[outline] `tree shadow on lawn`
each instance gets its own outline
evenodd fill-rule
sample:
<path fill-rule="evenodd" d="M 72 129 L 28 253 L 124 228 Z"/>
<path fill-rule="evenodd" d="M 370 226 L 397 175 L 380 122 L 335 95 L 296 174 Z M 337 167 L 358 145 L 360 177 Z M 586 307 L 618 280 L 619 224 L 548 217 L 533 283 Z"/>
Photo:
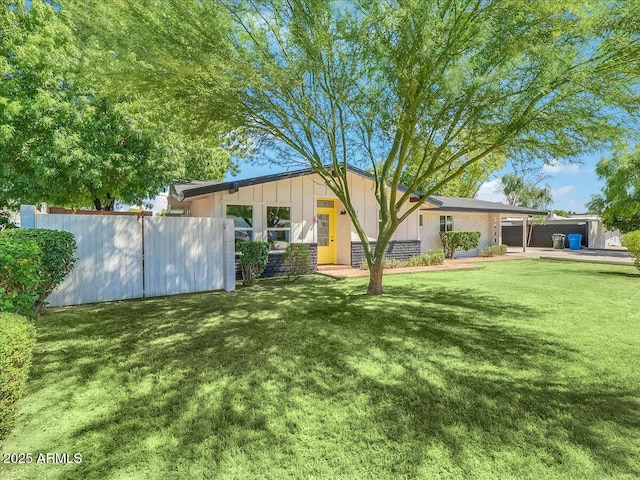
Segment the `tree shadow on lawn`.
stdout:
<path fill-rule="evenodd" d="M 191 478 L 221 475 L 233 467 L 250 476 L 276 475 L 275 470 L 298 472 L 301 476 L 326 475 L 368 469 L 379 476 L 390 472 L 414 476 L 430 447 L 437 445 L 449 452 L 451 462 L 473 475 L 468 450 L 490 459 L 492 452 L 511 449 L 518 455 L 532 451 L 552 468 L 567 462 L 566 451 L 576 447 L 596 459 L 601 468 L 625 474 L 639 473 L 629 451 L 599 433 L 598 428 L 604 421 L 623 433 L 640 428 L 633 393 L 594 382 L 580 388 L 555 374 L 567 364 L 580 364 L 579 352 L 561 339 L 544 337 L 529 327 L 540 313 L 534 308 L 467 289 L 419 285 L 387 286 L 385 296 L 372 298 L 362 294 L 363 284 L 339 282 L 311 277 L 293 285 L 278 280 L 231 294 L 211 293 L 70 309 L 42 319 L 29 396 L 53 378 L 72 378 L 57 400 L 59 416 L 69 409 L 91 410 L 92 405 L 81 398 L 101 384 L 106 413 L 79 421 L 68 439 L 59 440 L 85 455 L 87 461 L 72 467 L 81 478 L 107 478 L 140 468 L 149 475 Z M 57 406 L 42 405 L 38 414 L 44 418 Z M 41 445 L 42 451 L 55 450 L 54 445 Z M 58 479 L 70 474 L 61 470 Z"/>

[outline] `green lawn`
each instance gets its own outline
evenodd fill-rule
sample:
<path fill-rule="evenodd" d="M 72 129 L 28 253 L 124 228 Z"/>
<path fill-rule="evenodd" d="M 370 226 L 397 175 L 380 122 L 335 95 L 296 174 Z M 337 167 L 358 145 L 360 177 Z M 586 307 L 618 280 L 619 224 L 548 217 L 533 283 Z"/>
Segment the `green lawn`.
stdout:
<path fill-rule="evenodd" d="M 640 474 L 640 277 L 632 267 L 530 260 L 488 263 L 480 270 L 434 272 L 385 277 L 386 295 L 375 298 L 365 296 L 366 279 L 337 281 L 314 275 L 293 284 L 274 279 L 232 294 L 213 293 L 62 309 L 50 312 L 38 321 L 39 336 L 26 397 L 21 402 L 17 428 L 0 449 L 5 452 L 81 452 L 84 462 L 74 465 L 0 465 L 2 479 L 129 479 L 290 478 L 561 479 L 637 478 Z"/>

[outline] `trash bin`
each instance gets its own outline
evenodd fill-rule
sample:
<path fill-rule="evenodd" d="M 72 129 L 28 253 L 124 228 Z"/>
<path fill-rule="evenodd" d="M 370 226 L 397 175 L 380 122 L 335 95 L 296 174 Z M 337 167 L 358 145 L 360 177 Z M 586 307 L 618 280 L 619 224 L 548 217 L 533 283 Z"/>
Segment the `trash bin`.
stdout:
<path fill-rule="evenodd" d="M 581 249 L 581 245 L 582 235 L 580 234 L 569 234 L 567 237 L 569 244 L 569 248 L 572 250 L 579 250 Z"/>
<path fill-rule="evenodd" d="M 552 234 L 553 248 L 556 249 L 564 249 L 565 235 L 563 234 Z"/>

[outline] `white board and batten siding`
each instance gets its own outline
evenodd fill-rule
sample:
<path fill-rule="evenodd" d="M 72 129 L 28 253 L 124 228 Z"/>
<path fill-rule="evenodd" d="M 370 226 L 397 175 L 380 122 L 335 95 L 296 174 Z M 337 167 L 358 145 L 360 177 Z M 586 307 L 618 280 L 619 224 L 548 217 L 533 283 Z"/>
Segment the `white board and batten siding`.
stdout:
<path fill-rule="evenodd" d="M 224 285 L 224 256 L 222 240 L 225 220 L 208 218 L 162 217 L 145 218 L 144 254 L 145 262 L 145 295 L 149 297 L 203 291 L 222 289 Z"/>
<path fill-rule="evenodd" d="M 48 214 L 35 215 L 35 228 L 67 231 L 74 235 L 77 243 L 76 264 L 72 272 L 54 292 L 46 299 L 51 306 L 60 306 L 136 298 L 143 297 L 142 236 L 142 222 L 135 217 L 123 216 L 103 216 Z"/>
<path fill-rule="evenodd" d="M 25 227 L 30 227 L 66 231 L 73 234 L 77 242 L 76 265 L 70 274 L 47 299 L 50 306 L 62 306 L 223 289 L 230 291 L 235 290 L 235 265 L 233 221 L 209 218 L 138 217 L 134 216 L 35 214 L 35 207 L 23 206 L 21 210 Z"/>
<path fill-rule="evenodd" d="M 316 202 L 318 198 L 336 198 L 319 175 L 312 174 L 260 184 L 245 186 L 231 194 L 227 191 L 217 192 L 191 200 L 190 215 L 194 217 L 202 217 L 225 218 L 225 205 L 236 204 L 254 205 L 254 240 L 266 240 L 266 222 L 265 215 L 267 206 L 291 206 L 292 242 L 313 243 L 317 241 L 315 228 Z M 349 172 L 348 179 L 352 204 L 369 239 L 374 241 L 377 237 L 378 221 L 378 206 L 374 194 L 374 184 L 371 180 Z M 417 212 L 400 225 L 392 240 L 419 240 Z M 340 245 L 349 247 L 351 240 L 356 242 L 360 240 L 347 215 L 340 217 L 337 233 Z M 338 212 L 344 209 L 342 203 L 336 199 Z M 404 213 L 412 205 L 405 205 L 400 213 Z"/>

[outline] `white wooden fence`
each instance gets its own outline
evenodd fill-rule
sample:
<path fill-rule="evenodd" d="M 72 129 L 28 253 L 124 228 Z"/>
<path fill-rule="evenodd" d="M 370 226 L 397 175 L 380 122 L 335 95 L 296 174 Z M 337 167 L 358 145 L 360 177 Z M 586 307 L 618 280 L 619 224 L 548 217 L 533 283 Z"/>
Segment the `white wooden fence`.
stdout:
<path fill-rule="evenodd" d="M 51 306 L 60 306 L 222 289 L 229 291 L 235 290 L 235 265 L 233 221 L 209 218 L 186 218 L 47 214 L 36 214 L 34 207 L 24 205 L 21 209 L 21 226 L 67 231 L 74 234 L 78 246 L 76 266 L 69 276 L 47 299 Z"/>

